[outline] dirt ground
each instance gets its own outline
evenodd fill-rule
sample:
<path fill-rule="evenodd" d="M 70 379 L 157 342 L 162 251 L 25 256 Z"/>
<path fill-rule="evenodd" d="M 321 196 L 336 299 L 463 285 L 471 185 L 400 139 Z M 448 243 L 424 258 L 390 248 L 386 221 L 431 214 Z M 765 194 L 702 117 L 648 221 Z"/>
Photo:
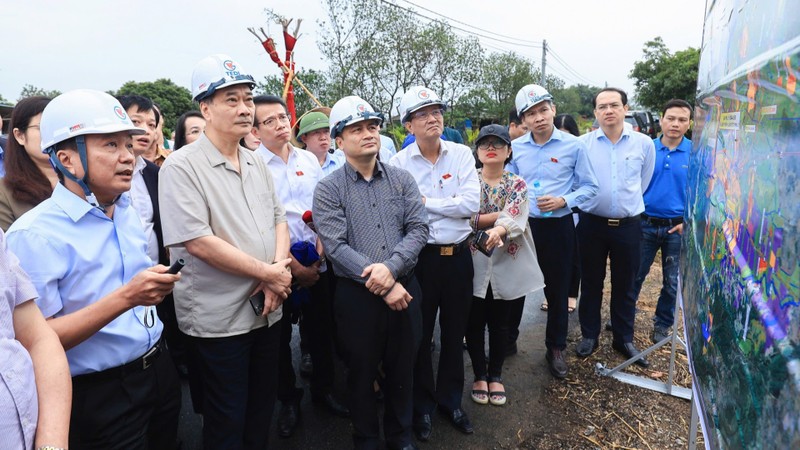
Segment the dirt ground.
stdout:
<path fill-rule="evenodd" d="M 688 444 L 691 405 L 689 401 L 623 383 L 615 379 L 595 375 L 596 363 L 603 363 L 608 369 L 624 361 L 611 347 L 611 331 L 602 331 L 599 350 L 585 360 L 575 356 L 574 347 L 581 338 L 579 326 L 571 327 L 568 348 L 568 361 L 571 371 L 566 382 L 553 381 L 545 383 L 541 406 L 547 417 L 535 424 L 531 437 L 521 442 L 518 448 L 547 450 L 554 449 L 686 449 Z M 657 303 L 662 275 L 659 255 L 644 285 L 637 304 L 635 343 L 641 351 L 651 346 L 652 317 Z M 645 376 L 655 380 L 667 381 L 671 347 L 667 344 L 647 356 L 651 366 L 646 370 L 632 364 L 626 371 L 637 376 Z M 674 381 L 675 385 L 691 388 L 691 381 L 685 349 L 678 343 Z M 603 324 L 608 319 L 610 287 L 607 274 L 603 311 Z M 679 336 L 683 336 L 682 316 L 677 316 Z M 698 448 L 703 448 L 701 433 L 698 437 Z"/>

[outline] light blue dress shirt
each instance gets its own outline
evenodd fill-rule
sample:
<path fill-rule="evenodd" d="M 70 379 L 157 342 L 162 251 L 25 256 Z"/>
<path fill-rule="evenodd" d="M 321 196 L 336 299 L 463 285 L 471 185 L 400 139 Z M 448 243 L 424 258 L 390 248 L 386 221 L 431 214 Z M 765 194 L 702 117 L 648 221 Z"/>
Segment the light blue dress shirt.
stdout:
<path fill-rule="evenodd" d="M 323 172 L 323 178 L 343 166 L 346 160 L 344 153 L 341 150 L 337 149 L 332 153 L 328 152 L 326 156 L 326 161 L 322 164 L 321 168 Z"/>
<path fill-rule="evenodd" d="M 127 192 L 117 200 L 112 219 L 58 183 L 52 196 L 18 219 L 7 232 L 8 246 L 19 258 L 21 267 L 28 273 L 39 294 L 37 303 L 45 317 L 59 317 L 75 312 L 97 301 L 130 281 L 135 275 L 152 265 L 147 253 L 147 240 L 138 215 L 132 206 Z M 66 352 L 72 376 L 101 371 L 128 363 L 143 355 L 160 339 L 163 327 L 156 314 L 154 328 L 147 328 L 144 323 L 145 307 L 138 306 L 123 313 L 89 338 Z"/>
<path fill-rule="evenodd" d="M 547 217 L 557 218 L 571 214 L 571 207 L 580 206 L 596 195 L 598 188 L 598 182 L 588 158 L 585 145 L 574 136 L 554 128 L 550 139 L 542 145 L 537 144 L 530 132 L 512 141 L 512 159 L 507 166 L 507 170 L 522 177 L 528 186 L 529 191 L 532 195 L 534 182 L 538 180 L 545 194 L 557 197 L 563 197 L 567 203 L 565 207 L 554 211 Z M 529 217 L 543 218 L 531 194 Z"/>
<path fill-rule="evenodd" d="M 582 211 L 606 218 L 623 218 L 635 216 L 644 212 L 643 192 L 647 189 L 653 174 L 655 159 L 655 151 L 653 141 L 649 136 L 624 128 L 621 136 L 617 144 L 612 144 L 601 128 L 586 134 L 579 138 L 587 147 L 589 159 L 597 177 L 599 186 L 598 194 L 580 207 Z"/>

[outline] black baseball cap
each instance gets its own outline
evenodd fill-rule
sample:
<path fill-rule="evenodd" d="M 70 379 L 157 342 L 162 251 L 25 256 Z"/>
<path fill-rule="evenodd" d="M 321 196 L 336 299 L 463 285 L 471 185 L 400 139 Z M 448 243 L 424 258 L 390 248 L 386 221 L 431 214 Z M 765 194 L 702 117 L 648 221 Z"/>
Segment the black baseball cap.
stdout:
<path fill-rule="evenodd" d="M 507 144 L 511 146 L 511 141 L 510 136 L 506 127 L 498 124 L 491 124 L 485 126 L 481 128 L 478 136 L 475 141 L 476 145 L 482 140 L 487 137 L 492 136 L 499 138 Z"/>

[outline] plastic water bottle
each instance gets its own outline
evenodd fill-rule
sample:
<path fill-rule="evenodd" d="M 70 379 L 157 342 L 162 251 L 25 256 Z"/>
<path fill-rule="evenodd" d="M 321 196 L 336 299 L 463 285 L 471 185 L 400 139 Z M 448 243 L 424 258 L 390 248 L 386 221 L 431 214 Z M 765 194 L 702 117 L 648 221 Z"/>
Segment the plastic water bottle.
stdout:
<path fill-rule="evenodd" d="M 545 195 L 544 189 L 541 186 L 540 182 L 537 179 L 533 184 L 533 191 L 535 199 L 538 201 L 539 198 Z M 541 217 L 548 217 L 552 215 L 552 211 L 544 212 L 540 211 Z"/>

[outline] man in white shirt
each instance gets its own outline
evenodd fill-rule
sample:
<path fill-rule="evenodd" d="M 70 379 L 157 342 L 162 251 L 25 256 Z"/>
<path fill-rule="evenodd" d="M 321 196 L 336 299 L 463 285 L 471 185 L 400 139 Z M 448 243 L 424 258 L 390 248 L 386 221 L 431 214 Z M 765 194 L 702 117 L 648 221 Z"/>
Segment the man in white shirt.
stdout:
<path fill-rule="evenodd" d="M 414 377 L 414 431 L 418 440 L 427 441 L 431 434 L 431 415 L 437 404 L 457 430 L 470 435 L 474 430 L 461 405 L 464 381 L 463 342 L 471 304 L 473 267 L 467 239 L 472 232 L 468 219 L 479 210 L 480 184 L 471 150 L 466 146 L 442 140 L 444 104 L 434 92 L 424 86 L 414 86 L 406 92 L 401 101 L 400 112 L 407 131 L 416 136 L 416 141 L 391 159 L 389 164 L 405 169 L 413 175 L 420 190 L 429 219 L 429 236 L 427 244 L 421 252 L 415 271 L 422 288 L 423 343 L 431 341 L 438 312 L 441 335 L 441 348 L 436 383 L 434 379 L 431 352 L 419 351 Z"/>
<path fill-rule="evenodd" d="M 576 353 L 583 358 L 591 355 L 597 348 L 601 325 L 600 315 L 607 261 L 610 257 L 611 279 L 611 319 L 613 331 L 612 347 L 628 359 L 641 353 L 633 344 L 635 309 L 635 298 L 632 287 L 640 265 L 641 225 L 640 215 L 644 210 L 643 192 L 647 189 L 653 173 L 655 161 L 655 150 L 652 138 L 626 128 L 623 120 L 628 109 L 626 92 L 616 88 L 604 88 L 594 97 L 593 104 L 600 128 L 580 137 L 588 150 L 588 155 L 598 181 L 598 194 L 582 204 L 577 232 L 581 259 L 581 297 L 579 316 L 583 338 L 576 348 Z M 635 363 L 643 367 L 650 366 L 646 359 L 640 358 Z"/>
<path fill-rule="evenodd" d="M 290 346 L 293 325 L 302 314 L 308 333 L 309 349 L 314 368 L 311 375 L 312 401 L 320 404 L 337 416 L 349 417 L 349 410 L 337 401 L 332 394 L 334 378 L 333 355 L 333 334 L 332 309 L 324 260 L 318 259 L 310 264 L 299 261 L 296 255 L 290 253 L 293 284 L 297 286 L 289 300 L 285 303 L 281 335 L 279 363 L 278 398 L 281 402 L 281 408 L 278 418 L 278 434 L 283 437 L 291 437 L 296 427 L 300 417 L 299 403 L 304 390 L 297 388 Z M 290 119 L 284 101 L 279 97 L 268 95 L 254 96 L 255 112 L 254 133 L 262 142 L 255 152 L 263 159 L 273 176 L 278 197 L 285 209 L 293 253 L 302 246 L 315 248 L 318 255 L 323 255 L 321 244 L 314 230 L 303 221 L 304 214 L 312 209 L 314 190 L 317 184 L 324 176 L 316 156 L 308 151 L 296 148 L 289 142 L 292 137 Z"/>

